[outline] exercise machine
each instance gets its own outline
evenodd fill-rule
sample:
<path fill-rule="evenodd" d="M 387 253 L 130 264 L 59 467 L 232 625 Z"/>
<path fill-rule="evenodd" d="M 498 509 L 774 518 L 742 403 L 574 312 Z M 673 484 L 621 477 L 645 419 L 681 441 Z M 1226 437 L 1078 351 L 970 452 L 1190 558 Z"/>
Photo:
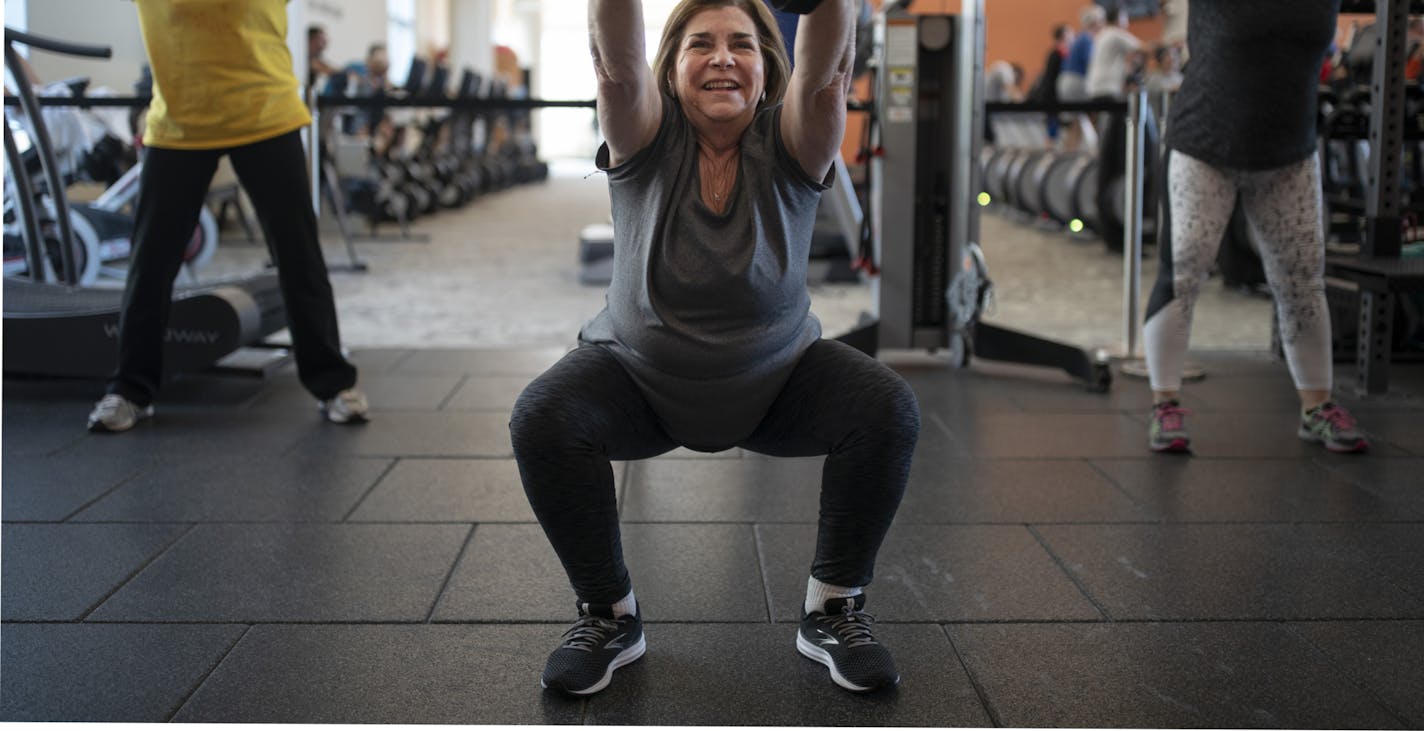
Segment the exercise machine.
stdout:
<path fill-rule="evenodd" d="M 15 215 L 22 231 L 29 265 L 26 277 L 5 277 L 3 289 L 4 370 L 8 373 L 101 378 L 109 375 L 114 367 L 122 290 L 80 287 L 73 249 L 76 241 L 62 181 L 37 97 L 18 64 L 17 43 L 48 52 L 92 58 L 109 58 L 109 48 L 73 44 L 4 28 L 5 63 L 17 82 L 19 106 L 24 109 L 29 136 L 39 157 L 56 216 L 55 240 L 48 243 L 39 225 L 40 217 L 29 175 L 24 174 L 19 149 L 8 124 L 3 129 L 7 159 L 17 191 Z M 258 345 L 269 335 L 287 326 L 285 311 L 276 275 L 267 273 L 196 288 L 176 288 L 165 340 L 165 365 L 169 372 L 206 370 L 244 346 Z M 259 349 L 241 370 L 263 373 L 287 357 L 284 349 Z M 48 282 L 45 247 L 58 246 L 60 281 Z"/>
<path fill-rule="evenodd" d="M 1111 385 L 1111 371 L 1105 355 L 982 322 L 980 316 L 992 289 L 979 240 L 980 147 L 984 111 L 983 88 L 984 0 L 963 0 L 960 14 L 912 15 L 893 2 L 877 18 L 875 33 L 878 47 L 877 98 L 882 153 L 872 160 L 872 244 L 879 277 L 872 281 L 872 296 L 876 311 L 865 316 L 860 327 L 838 338 L 872 355 L 881 348 L 947 350 L 954 365 L 964 367 L 975 357 L 1060 368 L 1084 383 L 1090 391 L 1105 392 Z"/>

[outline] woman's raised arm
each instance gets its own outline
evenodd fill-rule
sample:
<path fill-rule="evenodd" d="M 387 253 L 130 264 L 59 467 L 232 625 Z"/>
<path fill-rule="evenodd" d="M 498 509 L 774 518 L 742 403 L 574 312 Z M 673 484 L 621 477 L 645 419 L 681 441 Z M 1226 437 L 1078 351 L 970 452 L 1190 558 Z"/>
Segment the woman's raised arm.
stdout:
<path fill-rule="evenodd" d="M 818 180 L 826 175 L 839 152 L 845 126 L 847 97 L 852 80 L 856 11 L 856 0 L 822 0 L 814 10 L 800 18 L 795 41 L 795 63 L 781 117 L 781 131 L 787 149 L 809 175 Z"/>
<path fill-rule="evenodd" d="M 610 164 L 615 166 L 628 159 L 652 142 L 661 120 L 662 109 L 659 92 L 646 59 L 642 0 L 588 0 L 590 47 L 598 83 L 597 100 L 600 127 L 610 150 Z"/>

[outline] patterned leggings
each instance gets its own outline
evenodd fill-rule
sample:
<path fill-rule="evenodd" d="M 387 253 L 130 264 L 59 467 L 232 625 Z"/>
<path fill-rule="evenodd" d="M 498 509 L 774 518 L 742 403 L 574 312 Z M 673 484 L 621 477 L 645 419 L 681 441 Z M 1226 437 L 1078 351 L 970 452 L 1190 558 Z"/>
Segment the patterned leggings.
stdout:
<path fill-rule="evenodd" d="M 1221 169 L 1174 150 L 1167 157 L 1166 239 L 1161 246 L 1161 266 L 1148 306 L 1144 337 L 1151 384 L 1154 391 L 1178 391 L 1197 295 L 1214 262 L 1239 192 L 1253 239 L 1257 242 L 1268 284 L 1274 296 L 1284 349 L 1297 390 L 1329 390 L 1332 385 L 1331 331 L 1323 277 L 1324 251 L 1321 211 L 1319 162 L 1316 156 L 1279 168 L 1264 171 Z"/>

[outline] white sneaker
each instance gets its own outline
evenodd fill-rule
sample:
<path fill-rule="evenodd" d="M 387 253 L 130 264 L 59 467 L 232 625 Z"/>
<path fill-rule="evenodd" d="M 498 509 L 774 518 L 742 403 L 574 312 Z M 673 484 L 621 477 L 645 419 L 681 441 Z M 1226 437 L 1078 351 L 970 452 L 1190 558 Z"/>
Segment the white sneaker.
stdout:
<path fill-rule="evenodd" d="M 326 419 L 334 423 L 361 423 L 367 421 L 369 408 L 366 396 L 359 390 L 352 388 L 340 392 L 334 397 L 321 403 L 321 408 Z"/>
<path fill-rule="evenodd" d="M 121 432 L 130 429 L 140 420 L 153 415 L 154 409 L 152 405 L 140 407 L 119 394 L 106 394 L 95 406 L 88 418 L 88 430 L 92 432 Z"/>

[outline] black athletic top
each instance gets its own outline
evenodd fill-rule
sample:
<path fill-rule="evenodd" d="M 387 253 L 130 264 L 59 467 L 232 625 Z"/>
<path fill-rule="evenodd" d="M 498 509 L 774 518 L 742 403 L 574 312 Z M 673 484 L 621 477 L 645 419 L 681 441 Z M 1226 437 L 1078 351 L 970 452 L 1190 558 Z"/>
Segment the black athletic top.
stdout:
<path fill-rule="evenodd" d="M 1187 35 L 1190 57 L 1179 92 L 1172 104 L 1166 138 L 1167 146 L 1215 166 L 1242 169 L 1270 169 L 1301 161 L 1315 152 L 1318 81 L 1322 60 L 1335 34 L 1341 0 L 1190 0 Z"/>

